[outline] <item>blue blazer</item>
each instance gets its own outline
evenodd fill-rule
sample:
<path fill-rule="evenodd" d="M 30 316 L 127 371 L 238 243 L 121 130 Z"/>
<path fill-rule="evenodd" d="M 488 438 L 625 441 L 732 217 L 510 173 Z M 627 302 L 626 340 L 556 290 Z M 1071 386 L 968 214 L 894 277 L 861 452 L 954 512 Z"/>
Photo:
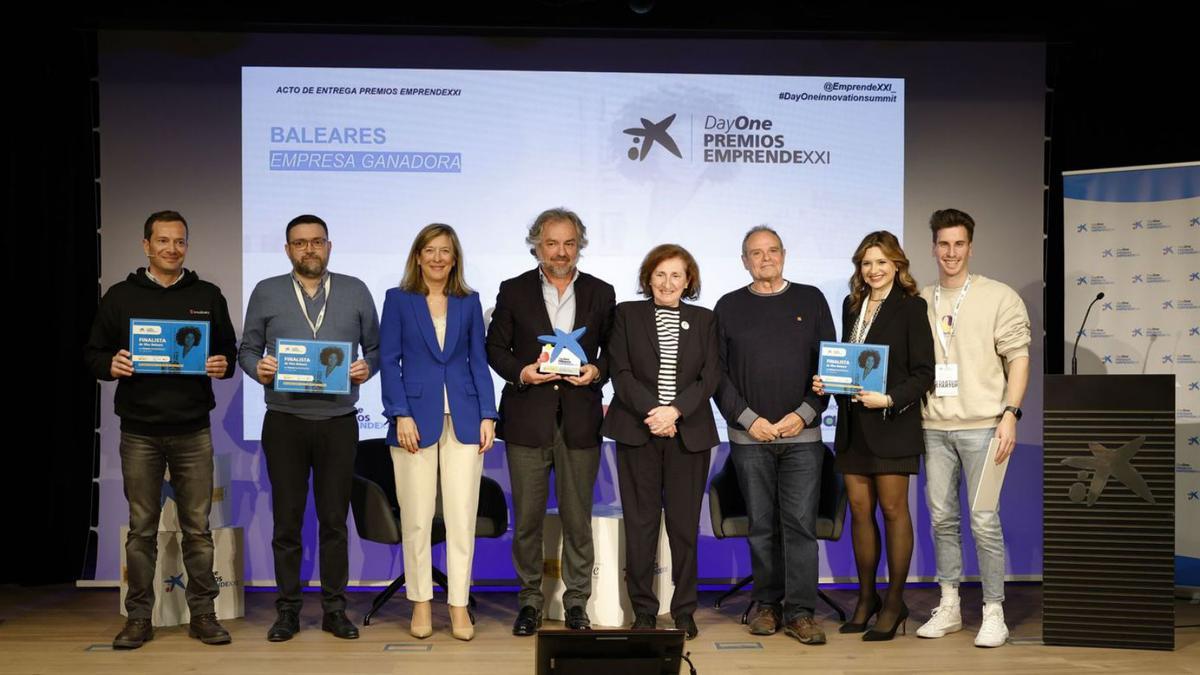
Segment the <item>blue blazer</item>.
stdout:
<path fill-rule="evenodd" d="M 424 296 L 395 288 L 387 290 L 380 327 L 381 381 L 383 412 L 389 423 L 387 443 L 398 446 L 395 417 L 413 417 L 417 426 L 422 448 L 435 443 L 442 434 L 444 413 L 443 386 L 447 394 L 455 435 L 463 444 L 478 444 L 480 440 L 479 424 L 483 418 L 497 419 L 494 391 L 485 350 L 485 334 L 479 294 L 473 292 L 466 297 L 448 296 L 445 349 L 439 347 L 432 319 Z"/>

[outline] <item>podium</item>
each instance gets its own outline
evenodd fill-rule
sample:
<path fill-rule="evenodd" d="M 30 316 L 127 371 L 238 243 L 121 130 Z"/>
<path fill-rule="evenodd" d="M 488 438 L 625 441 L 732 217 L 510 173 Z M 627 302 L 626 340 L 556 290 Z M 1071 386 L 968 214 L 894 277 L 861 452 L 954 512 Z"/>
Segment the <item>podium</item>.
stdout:
<path fill-rule="evenodd" d="M 1046 375 L 1045 382 L 1043 513 L 1044 551 L 1043 592 L 1043 641 L 1050 645 L 1174 650 L 1175 444 L 1175 375 Z"/>
<path fill-rule="evenodd" d="M 592 528 L 594 555 L 591 590 L 586 610 L 594 625 L 602 627 L 623 627 L 631 623 L 634 612 L 625 581 L 625 529 L 622 512 L 619 506 L 594 505 L 591 524 Z M 544 564 L 542 591 L 545 599 L 544 616 L 553 620 L 565 620 L 565 609 L 561 600 L 566 587 L 561 577 L 562 525 L 557 509 L 549 509 L 545 517 L 543 534 Z M 668 613 L 674 590 L 669 543 L 665 528 L 665 520 L 661 519 L 653 588 L 659 602 L 658 615 Z"/>
<path fill-rule="evenodd" d="M 160 627 L 187 624 L 191 617 L 186 600 L 187 577 L 183 562 L 182 544 L 183 532 L 160 530 L 157 534 L 158 551 L 155 570 L 155 599 L 152 611 L 152 625 Z M 244 586 L 244 535 L 242 527 L 212 529 L 214 545 L 214 575 L 219 591 L 214 601 L 214 610 L 219 620 L 239 618 L 245 616 Z M 127 560 L 124 544 L 129 528 L 124 525 L 120 530 L 122 544 L 120 557 L 121 577 L 119 602 L 121 615 L 126 617 L 125 599 L 128 592 Z"/>

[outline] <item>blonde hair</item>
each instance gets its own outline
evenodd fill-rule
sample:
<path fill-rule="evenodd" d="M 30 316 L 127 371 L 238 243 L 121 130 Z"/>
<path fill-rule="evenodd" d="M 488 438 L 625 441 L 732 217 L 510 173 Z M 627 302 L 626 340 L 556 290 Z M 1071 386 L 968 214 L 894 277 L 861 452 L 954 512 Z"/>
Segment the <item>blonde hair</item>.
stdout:
<path fill-rule="evenodd" d="M 436 237 L 446 234 L 451 242 L 454 261 L 443 292 L 447 295 L 465 297 L 473 291 L 465 282 L 463 270 L 464 265 L 462 247 L 455 231 L 451 226 L 441 223 L 433 223 L 424 227 L 415 237 L 406 262 L 404 273 L 399 287 L 403 290 L 422 295 L 428 295 L 429 289 L 422 276 L 419 264 L 421 251 Z"/>

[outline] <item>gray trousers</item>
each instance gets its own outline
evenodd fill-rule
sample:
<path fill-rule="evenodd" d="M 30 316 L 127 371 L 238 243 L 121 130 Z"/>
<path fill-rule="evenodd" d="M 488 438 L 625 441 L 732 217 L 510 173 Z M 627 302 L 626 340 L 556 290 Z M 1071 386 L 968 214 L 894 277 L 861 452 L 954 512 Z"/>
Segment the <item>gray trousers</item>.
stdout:
<path fill-rule="evenodd" d="M 594 486 L 599 467 L 599 448 L 567 449 L 559 426 L 552 445 L 540 448 L 508 444 L 506 448 L 512 495 L 514 516 L 512 553 L 514 568 L 522 585 L 517 598 L 519 606 L 532 606 L 541 611 L 545 600 L 541 590 L 544 563 L 543 528 L 549 491 L 551 468 L 555 476 L 555 490 L 563 531 L 563 545 L 561 574 L 566 588 L 563 597 L 564 608 L 585 607 L 590 596 L 594 558 L 591 525 Z"/>
<path fill-rule="evenodd" d="M 124 492 L 129 505 L 129 529 L 125 544 L 126 552 L 128 588 L 125 604 L 129 619 L 150 619 L 155 599 L 155 585 L 171 581 L 155 579 L 158 530 L 162 504 L 162 483 L 165 468 L 170 468 L 170 483 L 174 491 L 182 537 L 182 554 L 187 580 L 185 589 L 186 599 L 192 616 L 214 612 L 214 602 L 219 592 L 213 570 L 214 547 L 209 522 L 213 488 L 213 451 L 209 428 L 174 436 L 150 436 L 121 432 L 120 453 Z"/>

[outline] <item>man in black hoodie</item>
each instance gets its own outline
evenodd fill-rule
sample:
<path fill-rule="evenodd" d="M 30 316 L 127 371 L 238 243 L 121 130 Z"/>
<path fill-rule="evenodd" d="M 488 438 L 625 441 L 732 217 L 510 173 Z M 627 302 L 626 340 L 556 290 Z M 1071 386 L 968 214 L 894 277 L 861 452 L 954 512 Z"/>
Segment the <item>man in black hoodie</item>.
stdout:
<path fill-rule="evenodd" d="M 213 541 L 208 522 L 213 490 L 213 453 L 208 412 L 216 405 L 210 379 L 232 377 L 236 340 L 226 301 L 216 285 L 200 280 L 195 272 L 183 268 L 189 238 L 185 219 L 175 211 L 159 211 L 145 221 L 143 247 L 149 263 L 109 289 L 101 301 L 84 354 L 87 365 L 98 380 L 117 380 L 114 408 L 121 421 L 120 451 L 124 490 L 130 507 L 130 523 L 126 546 L 128 590 L 125 602 L 129 620 L 113 642 L 114 649 L 135 649 L 153 637 L 152 619 L 162 478 L 167 467 L 178 506 L 184 563 L 188 578 L 186 594 L 191 616 L 189 635 L 208 644 L 230 643 L 230 635 L 216 620 L 214 601 L 219 591 L 213 572 Z M 206 376 L 136 373 L 129 348 L 130 320 L 134 319 L 208 321 L 210 353 L 205 363 Z"/>

